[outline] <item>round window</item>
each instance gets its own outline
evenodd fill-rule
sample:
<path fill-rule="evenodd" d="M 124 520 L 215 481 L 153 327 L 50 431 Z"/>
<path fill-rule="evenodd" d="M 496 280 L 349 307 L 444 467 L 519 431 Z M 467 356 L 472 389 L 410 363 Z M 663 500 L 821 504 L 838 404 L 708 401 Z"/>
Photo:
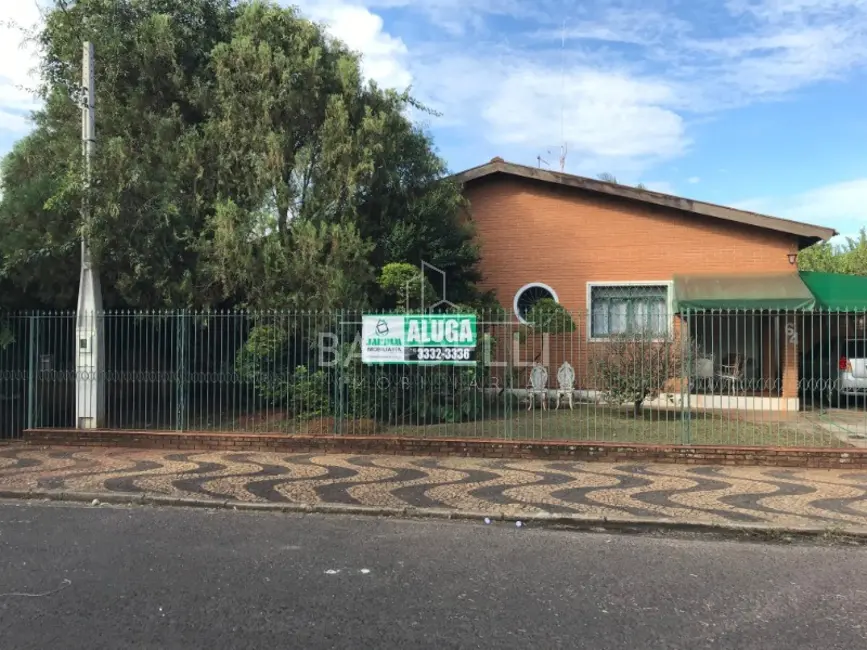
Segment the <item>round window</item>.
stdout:
<path fill-rule="evenodd" d="M 532 283 L 524 286 L 515 294 L 514 303 L 514 312 L 517 317 L 522 323 L 526 323 L 526 316 L 537 302 L 543 299 L 551 299 L 557 302 L 558 300 L 556 293 L 551 287 L 541 283 Z"/>

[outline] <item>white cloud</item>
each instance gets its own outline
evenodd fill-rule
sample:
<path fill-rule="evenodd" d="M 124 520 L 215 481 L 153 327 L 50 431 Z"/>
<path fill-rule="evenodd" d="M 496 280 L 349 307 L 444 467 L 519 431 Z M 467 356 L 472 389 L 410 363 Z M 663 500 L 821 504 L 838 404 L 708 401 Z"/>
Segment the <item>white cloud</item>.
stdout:
<path fill-rule="evenodd" d="M 486 156 L 499 155 L 517 162 L 530 163 L 540 155 L 556 168 L 559 148 L 564 140 L 568 145 L 567 171 L 595 174 L 605 170 L 625 177 L 638 175 L 649 163 L 677 157 L 690 145 L 683 119 L 667 106 L 677 98 L 669 85 L 650 76 L 643 76 L 619 69 L 599 70 L 575 61 L 564 74 L 548 65 L 544 56 L 519 58 L 494 48 L 477 56 L 454 55 L 438 58 L 434 53 L 423 59 L 417 57 L 413 70 L 418 81 L 414 89 L 422 100 L 443 115 L 432 122 L 460 142 L 469 160 L 461 159 L 458 166 L 476 164 Z"/>
<path fill-rule="evenodd" d="M 0 130 L 16 133 L 26 132 L 29 128 L 26 117 L 28 113 L 38 106 L 33 90 L 38 80 L 34 72 L 38 63 L 34 47 L 27 43 L 22 30 L 30 30 L 39 23 L 40 17 L 39 7 L 34 0 L 4 0 L 0 9 Z"/>
<path fill-rule="evenodd" d="M 737 35 L 719 38 L 687 39 L 683 42 L 682 60 L 691 55 L 698 57 L 696 72 L 707 74 L 711 84 L 704 84 L 703 91 L 708 102 L 720 101 L 723 105 L 742 104 L 768 97 L 774 98 L 818 81 L 841 79 L 867 62 L 867 0 L 730 0 L 725 4 L 738 28 Z"/>
<path fill-rule="evenodd" d="M 778 20 L 789 17 L 796 17 L 808 14 L 825 14 L 834 13 L 844 9 L 864 7 L 866 3 L 862 0 L 729 0 L 724 4 L 735 14 L 750 14 L 768 20 Z"/>
<path fill-rule="evenodd" d="M 701 179 L 697 176 L 694 176 L 687 179 L 687 182 L 691 184 L 695 184 L 699 183 Z"/>
<path fill-rule="evenodd" d="M 369 6 L 411 6 L 416 11 L 451 10 L 455 17 L 488 15 L 493 26 L 497 15 L 508 14 L 520 24 L 490 38 L 454 36 L 451 30 L 432 30 L 420 43 L 412 42 L 409 63 L 415 79 L 415 92 L 444 115 L 433 123 L 470 147 L 501 155 L 529 164 L 540 154 L 556 161 L 556 149 L 564 138 L 569 144 L 568 170 L 592 174 L 602 170 L 634 177 L 655 163 L 679 156 L 690 149 L 689 124 L 693 119 L 738 106 L 775 99 L 819 81 L 844 78 L 854 69 L 867 63 L 867 0 L 695 0 L 701 21 L 677 10 L 678 5 L 640 0 L 620 0 L 616 10 L 603 0 L 535 2 L 536 14 L 512 3 L 477 0 L 462 9 L 456 0 L 366 0 Z"/>
<path fill-rule="evenodd" d="M 382 18 L 362 6 L 339 0 L 309 0 L 295 3 L 299 5 L 304 15 L 318 22 L 325 23 L 330 34 L 346 43 L 349 47 L 362 55 L 362 66 L 364 75 L 382 86 L 404 90 L 412 83 L 412 75 L 407 67 L 408 49 L 404 42 L 384 31 Z"/>
<path fill-rule="evenodd" d="M 564 77 L 549 70 L 528 65 L 521 67 L 509 65 L 490 92 L 480 100 L 481 115 L 487 124 L 486 135 L 491 142 L 507 145 L 516 144 L 531 148 L 540 148 L 559 143 L 561 130 L 573 156 L 597 159 L 602 167 L 624 160 L 640 161 L 665 159 L 680 155 L 686 147 L 685 127 L 680 116 L 664 107 L 672 97 L 671 88 L 664 83 L 616 71 L 606 72 L 583 68 L 570 69 Z M 491 66 L 483 67 L 485 76 L 492 73 Z"/>
<path fill-rule="evenodd" d="M 843 235 L 851 235 L 867 225 L 867 178 L 859 178 L 853 180 L 821 186 L 793 196 L 785 197 L 762 197 L 736 203 L 734 207 L 835 228 Z"/>
<path fill-rule="evenodd" d="M 7 131 L 17 135 L 21 135 L 25 134 L 30 130 L 31 126 L 30 120 L 26 115 L 16 112 L 7 111 L 0 107 L 0 130 Z"/>
<path fill-rule="evenodd" d="M 534 18 L 539 19 L 545 16 L 546 4 L 550 4 L 551 0 L 538 0 L 531 2 L 524 0 L 367 0 L 362 3 L 372 9 L 393 9 L 398 8 L 411 11 L 424 17 L 430 22 L 450 34 L 458 36 L 468 33 L 487 32 L 485 18 L 489 16 L 505 16 L 524 19 Z M 557 3 L 563 0 L 552 0 Z"/>

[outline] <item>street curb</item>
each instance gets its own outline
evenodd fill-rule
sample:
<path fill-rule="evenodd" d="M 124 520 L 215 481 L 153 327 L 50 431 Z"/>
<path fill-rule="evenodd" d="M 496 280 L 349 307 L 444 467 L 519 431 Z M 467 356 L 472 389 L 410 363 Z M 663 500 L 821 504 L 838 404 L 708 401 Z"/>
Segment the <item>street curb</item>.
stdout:
<path fill-rule="evenodd" d="M 507 522 L 540 527 L 600 532 L 644 533 L 661 532 L 702 533 L 779 540 L 790 538 L 846 538 L 855 542 L 867 544 L 867 528 L 849 527 L 796 527 L 759 524 L 691 522 L 660 518 L 611 518 L 549 513 L 530 513 L 516 514 L 493 511 L 487 512 L 421 507 L 384 507 L 348 504 L 320 503 L 270 503 L 166 496 L 141 493 L 103 492 L 94 493 L 73 491 L 0 489 L 0 500 L 40 500 L 93 504 L 166 506 L 258 512 L 271 512 L 305 514 L 333 514 L 404 518 L 420 518 L 448 520 Z"/>

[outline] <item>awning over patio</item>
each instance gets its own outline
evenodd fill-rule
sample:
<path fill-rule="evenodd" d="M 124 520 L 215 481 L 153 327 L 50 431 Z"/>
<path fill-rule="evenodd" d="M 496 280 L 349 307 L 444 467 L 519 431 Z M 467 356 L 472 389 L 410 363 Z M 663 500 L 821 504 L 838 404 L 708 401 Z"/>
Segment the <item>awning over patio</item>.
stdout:
<path fill-rule="evenodd" d="M 770 274 L 682 275 L 674 276 L 674 308 L 677 313 L 690 309 L 697 310 L 719 309 L 730 310 L 810 310 L 817 304 L 813 295 L 797 272 Z"/>
<path fill-rule="evenodd" d="M 813 272 L 801 272 L 800 277 L 816 299 L 816 306 L 823 309 L 836 310 L 862 310 L 867 309 L 867 277 L 829 273 Z"/>

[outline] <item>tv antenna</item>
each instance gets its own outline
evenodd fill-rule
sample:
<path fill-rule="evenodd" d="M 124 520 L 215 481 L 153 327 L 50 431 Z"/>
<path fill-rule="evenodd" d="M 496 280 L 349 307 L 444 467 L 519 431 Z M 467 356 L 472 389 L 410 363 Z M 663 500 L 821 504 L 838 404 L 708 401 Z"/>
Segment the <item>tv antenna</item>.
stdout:
<path fill-rule="evenodd" d="M 561 173 L 565 172 L 566 159 L 568 151 L 568 147 L 565 138 L 565 114 L 566 92 L 566 67 L 565 63 L 566 29 L 566 19 L 564 15 L 562 24 L 561 37 L 561 89 L 560 132 L 560 142 L 561 140 L 559 163 Z"/>

